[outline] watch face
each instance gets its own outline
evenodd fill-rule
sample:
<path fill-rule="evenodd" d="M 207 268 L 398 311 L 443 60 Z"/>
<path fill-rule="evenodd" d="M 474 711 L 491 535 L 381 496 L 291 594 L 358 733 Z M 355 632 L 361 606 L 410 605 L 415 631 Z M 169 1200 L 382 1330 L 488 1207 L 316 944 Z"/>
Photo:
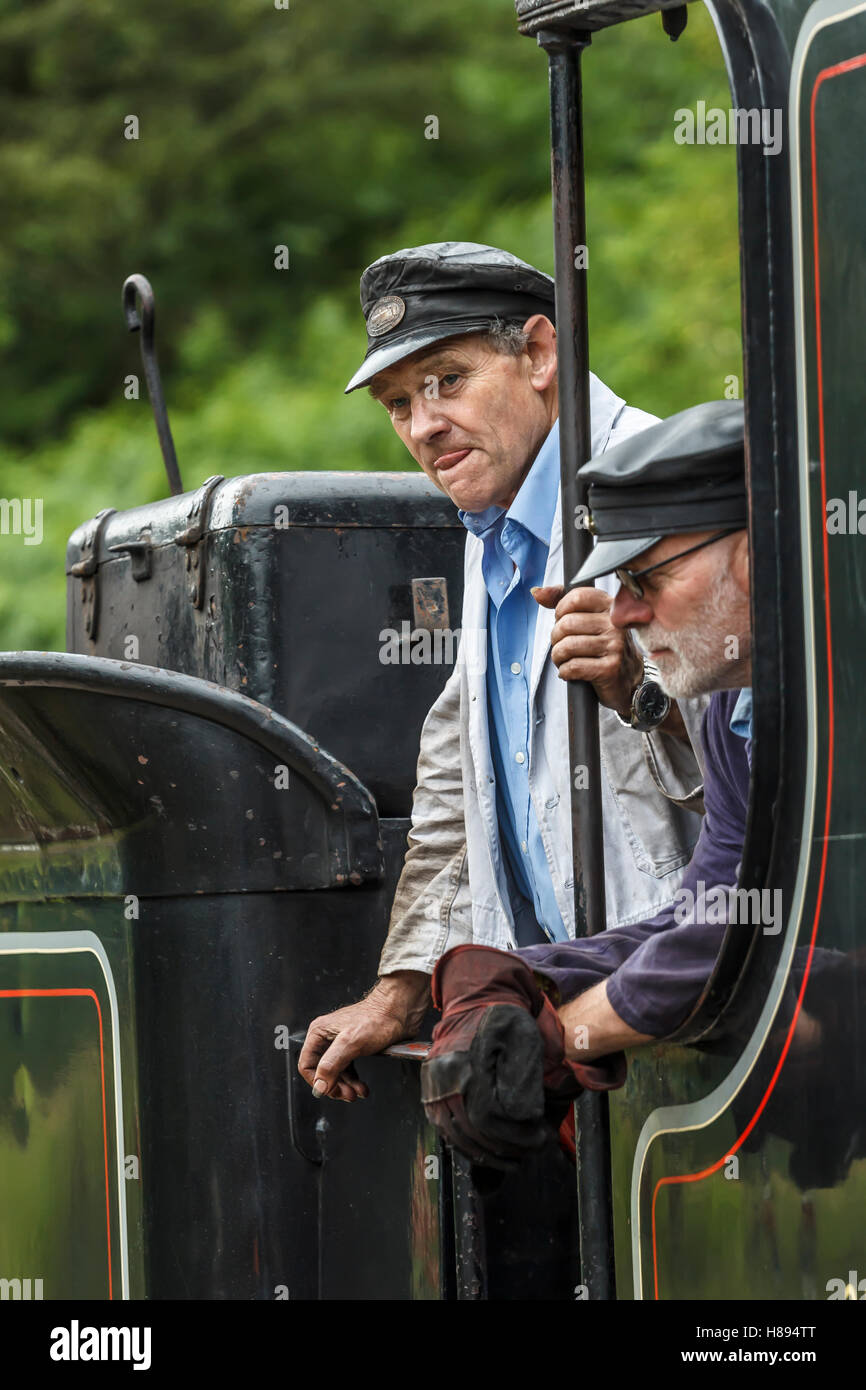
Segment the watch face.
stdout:
<path fill-rule="evenodd" d="M 670 706 L 670 700 L 659 685 L 654 682 L 645 682 L 636 693 L 634 703 L 634 715 L 640 723 L 654 725 L 661 722 L 668 713 Z"/>

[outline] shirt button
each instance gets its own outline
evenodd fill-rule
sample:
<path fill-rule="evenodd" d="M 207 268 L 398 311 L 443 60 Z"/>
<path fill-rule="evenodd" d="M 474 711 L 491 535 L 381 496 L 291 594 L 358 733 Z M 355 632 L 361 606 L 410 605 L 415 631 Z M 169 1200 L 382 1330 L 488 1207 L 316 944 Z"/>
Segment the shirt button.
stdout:
<path fill-rule="evenodd" d="M 510 669 L 513 674 L 517 675 L 521 673 L 522 668 L 520 662 L 512 662 Z"/>
<path fill-rule="evenodd" d="M 521 841 L 521 848 L 524 853 L 528 853 L 527 845 L 527 841 Z"/>
<path fill-rule="evenodd" d="M 523 764 L 525 761 L 525 755 L 522 751 L 515 754 L 515 761 L 519 764 Z"/>

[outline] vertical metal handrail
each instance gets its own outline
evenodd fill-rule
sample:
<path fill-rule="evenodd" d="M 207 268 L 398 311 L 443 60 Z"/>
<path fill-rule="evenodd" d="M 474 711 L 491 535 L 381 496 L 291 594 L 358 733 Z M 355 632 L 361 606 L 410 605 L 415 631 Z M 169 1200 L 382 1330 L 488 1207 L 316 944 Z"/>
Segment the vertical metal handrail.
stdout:
<path fill-rule="evenodd" d="M 587 264 L 580 54 L 590 41 L 589 31 L 544 29 L 537 33 L 538 44 L 547 52 L 549 62 L 560 435 L 564 579 L 570 585 L 591 548 L 591 537 L 584 524 L 586 492 L 577 472 L 591 454 L 590 390 L 587 305 Z M 576 936 L 602 932 L 606 925 L 600 758 L 597 697 L 588 682 L 572 681 L 567 685 Z M 609 1121 L 606 1095 L 587 1092 L 577 1102 L 577 1172 L 582 1279 L 591 1300 L 614 1299 Z"/>
<path fill-rule="evenodd" d="M 456 1283 L 456 1297 L 458 1301 L 486 1301 L 488 1294 L 487 1266 L 483 1200 L 474 1179 L 471 1161 L 455 1149 L 451 1149 L 451 1167 Z"/>

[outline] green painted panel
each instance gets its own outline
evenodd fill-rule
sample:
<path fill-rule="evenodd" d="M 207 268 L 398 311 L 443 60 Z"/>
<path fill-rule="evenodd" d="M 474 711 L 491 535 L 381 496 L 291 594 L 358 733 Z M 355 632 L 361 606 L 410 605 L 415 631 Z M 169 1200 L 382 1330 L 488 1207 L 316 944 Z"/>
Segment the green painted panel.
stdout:
<path fill-rule="evenodd" d="M 84 904 L 58 901 L 0 908 L 0 1280 L 31 1279 L 30 1297 L 100 1299 L 145 1296 L 138 1130 L 138 1096 L 129 930 L 121 901 L 93 900 Z M 17 1286 L 0 1284 L 0 1298 L 20 1296 Z"/>

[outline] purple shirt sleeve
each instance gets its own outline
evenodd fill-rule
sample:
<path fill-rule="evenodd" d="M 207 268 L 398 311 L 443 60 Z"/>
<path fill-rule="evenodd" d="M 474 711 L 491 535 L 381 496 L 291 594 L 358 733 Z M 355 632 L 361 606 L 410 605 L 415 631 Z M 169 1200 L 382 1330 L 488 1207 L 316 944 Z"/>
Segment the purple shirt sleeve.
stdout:
<path fill-rule="evenodd" d="M 745 741 L 729 729 L 729 720 L 739 692 L 729 691 L 714 694 L 703 719 L 702 738 L 706 757 L 705 800 L 706 813 L 694 853 L 673 903 L 650 921 L 617 928 L 576 942 L 528 947 L 520 952 L 534 969 L 554 982 L 564 1003 L 606 978 L 608 999 L 616 1012 L 634 1031 L 657 1037 L 667 1036 L 683 1022 L 696 1002 L 712 970 L 724 936 L 724 923 L 703 923 L 690 908 L 706 889 L 736 885 L 744 841 L 749 788 L 748 750 Z"/>

